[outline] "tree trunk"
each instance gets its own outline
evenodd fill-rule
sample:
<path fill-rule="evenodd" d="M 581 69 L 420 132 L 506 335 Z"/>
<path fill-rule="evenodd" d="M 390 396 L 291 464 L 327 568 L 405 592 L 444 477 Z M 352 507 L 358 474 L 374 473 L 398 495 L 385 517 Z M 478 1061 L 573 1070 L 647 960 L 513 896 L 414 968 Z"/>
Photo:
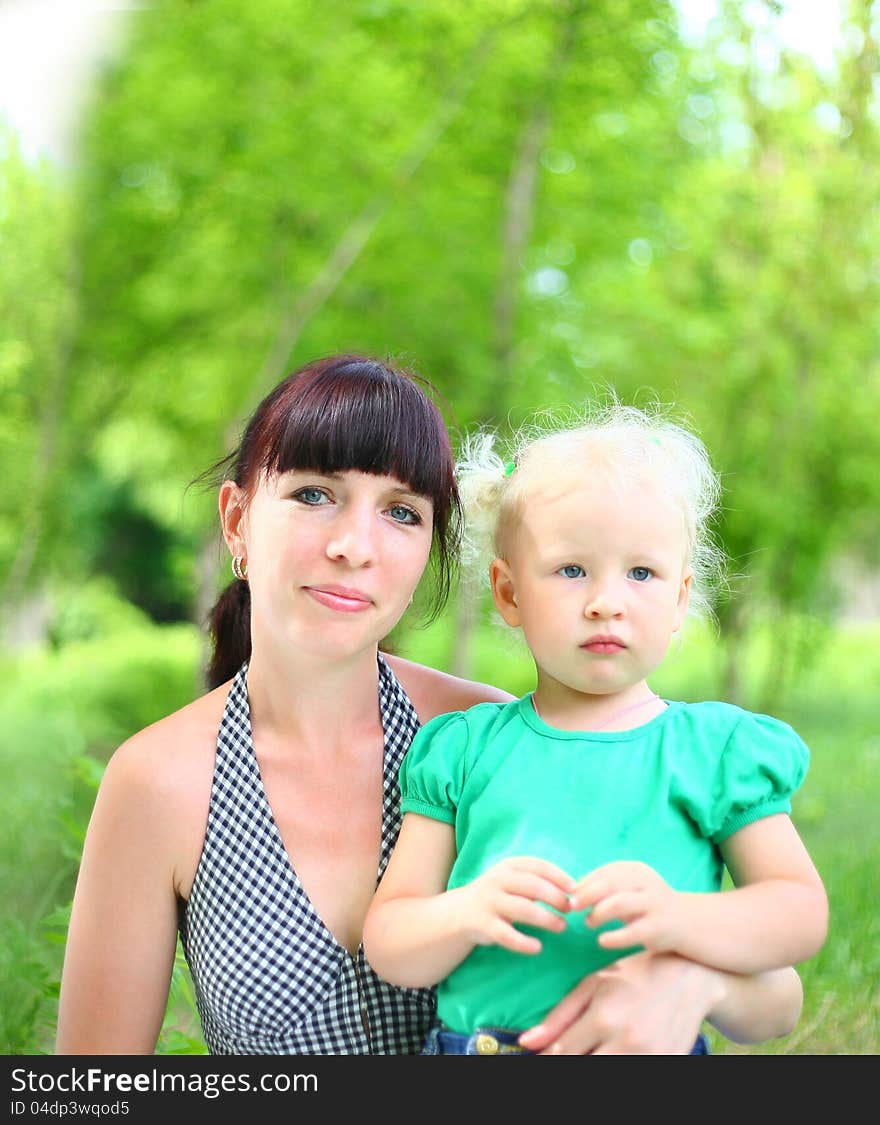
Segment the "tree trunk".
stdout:
<path fill-rule="evenodd" d="M 282 319 L 261 366 L 250 386 L 241 411 L 242 416 L 247 415 L 253 406 L 280 378 L 307 323 L 327 302 L 361 253 L 392 203 L 406 186 L 465 104 L 470 91 L 490 50 L 495 35 L 493 31 L 484 33 L 446 91 L 431 117 L 425 121 L 409 149 L 404 153 L 391 173 L 387 187 L 367 203 L 345 230 L 314 279 L 295 299 Z M 231 431 L 227 438 L 227 445 L 235 442 L 235 434 Z"/>
<path fill-rule="evenodd" d="M 16 616 L 18 607 L 32 580 L 34 567 L 45 530 L 46 514 L 53 479 L 58 472 L 61 419 L 63 415 L 64 398 L 74 344 L 79 287 L 79 258 L 74 248 L 69 265 L 68 303 L 61 316 L 56 352 L 46 383 L 45 395 L 38 423 L 38 433 L 32 468 L 32 493 L 23 518 L 17 550 L 10 566 L 0 597 L 0 615 L 8 626 Z M 33 629 L 36 621 L 43 621 L 43 637 L 50 618 L 44 611 L 36 615 L 27 612 L 30 627 L 18 635 L 33 638 Z M 35 599 L 45 610 L 46 606 L 42 594 Z M 4 634 L 10 642 L 9 629 L 4 625 Z"/>
<path fill-rule="evenodd" d="M 551 123 L 553 96 L 570 54 L 578 19 L 583 9 L 578 2 L 568 7 L 562 20 L 556 47 L 551 53 L 544 81 L 521 130 L 507 187 L 501 238 L 500 268 L 493 309 L 493 335 L 494 369 L 483 393 L 480 417 L 484 422 L 502 413 L 513 373 L 515 359 L 516 313 L 521 282 L 522 262 L 533 226 L 540 155 Z M 473 634 L 478 624 L 481 581 L 462 579 L 457 602 L 451 663 L 455 674 L 468 678 L 473 677 Z"/>

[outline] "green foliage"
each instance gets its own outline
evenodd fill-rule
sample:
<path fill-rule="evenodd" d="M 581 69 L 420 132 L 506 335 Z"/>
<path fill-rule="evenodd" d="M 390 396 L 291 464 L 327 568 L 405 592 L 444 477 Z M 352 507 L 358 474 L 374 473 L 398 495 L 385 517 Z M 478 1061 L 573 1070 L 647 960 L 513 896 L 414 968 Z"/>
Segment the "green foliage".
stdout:
<path fill-rule="evenodd" d="M 57 529 L 58 503 L 56 460 L 66 386 L 65 368 L 70 338 L 73 295 L 71 284 L 71 223 L 67 196 L 53 170 L 45 166 L 30 168 L 25 163 L 10 132 L 0 123 L 0 304 L 0 473 L 4 482 L 0 507 L 0 603 L 22 593 L 39 542 Z"/>
<path fill-rule="evenodd" d="M 130 618 L 136 611 L 94 589 L 80 601 L 79 610 L 91 609 L 92 639 L 72 640 L 57 651 L 32 652 L 17 662 L 7 658 L 1 671 L 4 689 L 0 702 L 0 771 L 5 780 L 0 797 L 0 864 L 5 892 L 0 907 L 0 1050 L 11 1054 L 52 1052 L 55 1010 L 67 924 L 66 906 L 72 895 L 87 823 L 106 759 L 117 744 L 137 730 L 189 701 L 195 693 L 201 652 L 198 637 L 192 627 L 159 627 Z M 125 621 L 125 631 L 101 634 L 111 622 Z M 81 612 L 76 629 L 81 631 L 89 615 Z M 173 995 L 186 996 L 182 982 Z"/>
<path fill-rule="evenodd" d="M 57 995 L 47 961 L 53 951 L 45 946 L 29 926 L 17 919 L 6 916 L 0 917 L 0 1052 L 9 1055 L 52 1053 L 49 1045 L 54 1037 L 55 1016 L 54 999 Z"/>
<path fill-rule="evenodd" d="M 286 368 L 330 349 L 359 348 L 409 362 L 437 383 L 456 431 L 482 421 L 504 428 L 537 408 L 581 402 L 612 384 L 624 401 L 672 401 L 702 432 L 729 487 L 719 530 L 739 575 L 737 615 L 724 611 L 728 630 L 778 611 L 831 614 L 842 592 L 833 579 L 840 553 L 871 555 L 876 544 L 877 475 L 871 425 L 880 402 L 876 341 L 877 127 L 864 77 L 877 53 L 869 24 L 846 37 L 836 72 L 826 73 L 783 47 L 774 67 L 754 45 L 774 29 L 754 30 L 742 5 L 728 5 L 702 48 L 680 42 L 673 8 L 663 0 L 511 4 L 488 0 L 466 6 L 225 0 L 208 6 L 167 1 L 132 13 L 127 47 L 103 73 L 84 124 L 80 165 L 69 185 L 25 167 L 7 144 L 0 222 L 11 251 L 0 268 L 0 296 L 11 308 L 0 344 L 0 386 L 9 397 L 6 513 L 0 516 L 0 567 L 8 566 L 7 604 L 52 579 L 103 573 L 157 621 L 195 617 L 218 577 L 199 550 L 217 524 L 212 499 L 184 485 L 235 443 L 246 413 Z"/>
<path fill-rule="evenodd" d="M 543 407 L 577 405 L 613 386 L 623 401 L 672 403 L 705 437 L 728 490 L 717 530 L 734 563 L 733 602 L 721 608 L 722 645 L 707 630 L 670 657 L 657 681 L 662 690 L 712 694 L 723 683 L 766 710 L 788 699 L 793 713 L 876 794 L 866 678 L 843 714 L 825 690 L 840 674 L 822 630 L 850 596 L 847 562 L 876 566 L 880 493 L 875 422 L 880 404 L 877 325 L 878 125 L 873 88 L 878 56 L 870 2 L 850 7 L 836 67 L 827 73 L 782 46 L 773 62 L 760 45 L 775 34 L 772 4 L 762 30 L 751 26 L 756 6 L 725 2 L 705 46 L 684 45 L 667 0 L 480 0 L 464 5 L 284 0 L 159 1 L 131 13 L 129 41 L 96 85 L 74 174 L 26 165 L 6 132 L 0 136 L 0 599 L 10 652 L 2 658 L 0 864 L 10 889 L 0 920 L 12 962 L 4 1036 L 13 1044 L 41 1042 L 58 965 L 26 952 L 46 915 L 68 900 L 97 770 L 124 737 L 197 695 L 204 643 L 194 627 L 156 628 L 154 623 L 201 619 L 220 579 L 214 496 L 186 484 L 236 444 L 245 416 L 280 375 L 313 356 L 346 348 L 393 356 L 436 383 L 455 437 L 478 421 L 504 429 Z M 877 1025 L 851 1012 L 850 984 L 869 980 L 871 929 L 861 827 L 872 819 L 870 798 L 816 769 L 799 811 L 827 861 L 842 929 L 805 974 L 809 993 L 837 991 L 804 1043 L 847 1041 L 846 1012 L 876 1046 Z M 488 624 L 484 605 L 467 672 L 519 693 L 532 686 L 533 669 L 515 638 Z M 448 669 L 468 639 L 446 617 L 428 631 L 396 630 L 399 648 Z M 161 1051 L 197 1049 L 199 1040 L 184 968 L 178 964 Z M 834 651 L 855 683 L 854 647 Z"/>
<path fill-rule="evenodd" d="M 196 1003 L 193 983 L 178 939 L 167 1009 L 155 1054 L 172 1055 L 190 1055 L 207 1054 L 207 1048 L 202 1035 Z"/>

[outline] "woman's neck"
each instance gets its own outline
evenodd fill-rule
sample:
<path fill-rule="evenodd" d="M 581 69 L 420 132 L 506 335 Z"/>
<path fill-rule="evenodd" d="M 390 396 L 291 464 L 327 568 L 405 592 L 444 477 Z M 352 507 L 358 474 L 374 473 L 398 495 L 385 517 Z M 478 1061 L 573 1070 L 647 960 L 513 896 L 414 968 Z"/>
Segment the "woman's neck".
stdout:
<path fill-rule="evenodd" d="M 282 657 L 275 651 L 269 651 L 255 643 L 249 663 L 247 681 L 252 730 L 256 739 L 260 733 L 276 739 L 285 739 L 304 747 L 316 747 L 326 752 L 381 722 L 378 701 L 378 675 L 377 650 L 373 649 L 342 658 L 321 658 L 312 653 L 286 652 Z"/>

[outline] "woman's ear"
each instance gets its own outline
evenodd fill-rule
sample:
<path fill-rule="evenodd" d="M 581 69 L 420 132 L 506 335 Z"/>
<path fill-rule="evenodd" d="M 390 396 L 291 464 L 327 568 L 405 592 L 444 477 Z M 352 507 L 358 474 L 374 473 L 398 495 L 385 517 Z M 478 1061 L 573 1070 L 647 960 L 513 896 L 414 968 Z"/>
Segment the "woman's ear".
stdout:
<path fill-rule="evenodd" d="M 518 627 L 522 624 L 517 599 L 514 578 L 509 565 L 505 559 L 496 558 L 490 565 L 490 577 L 493 599 L 498 610 L 505 622 L 512 627 Z"/>
<path fill-rule="evenodd" d="M 226 479 L 221 486 L 218 499 L 218 505 L 223 537 L 232 555 L 246 557 L 247 553 L 244 535 L 245 493 L 235 482 Z"/>

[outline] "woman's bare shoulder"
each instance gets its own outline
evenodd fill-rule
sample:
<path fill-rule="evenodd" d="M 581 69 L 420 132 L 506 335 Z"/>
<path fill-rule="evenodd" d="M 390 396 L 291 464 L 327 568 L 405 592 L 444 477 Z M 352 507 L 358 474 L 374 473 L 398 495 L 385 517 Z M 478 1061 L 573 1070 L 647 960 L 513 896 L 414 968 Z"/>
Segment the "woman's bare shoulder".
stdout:
<path fill-rule="evenodd" d="M 218 731 L 229 686 L 225 684 L 133 734 L 114 753 L 110 762 L 118 773 L 125 771 L 136 774 L 143 770 L 153 776 L 185 778 L 193 772 L 199 774 L 207 767 L 212 770 Z"/>
<path fill-rule="evenodd" d="M 202 849 L 211 796 L 218 731 L 229 686 L 226 684 L 137 732 L 119 746 L 110 759 L 102 782 L 99 803 L 112 814 L 112 810 L 137 810 L 135 818 L 145 839 L 150 840 L 158 862 L 165 856 L 169 865 L 177 895 L 186 900 Z"/>
<path fill-rule="evenodd" d="M 212 784 L 218 732 L 228 685 L 212 691 L 133 734 L 116 749 L 109 759 L 101 786 L 103 804 L 125 808 L 138 808 L 145 818 L 160 825 L 177 839 L 178 848 L 197 848 L 204 828 Z"/>
<path fill-rule="evenodd" d="M 408 660 L 398 656 L 383 654 L 412 702 L 423 724 L 436 715 L 451 711 L 465 710 L 474 705 L 485 702 L 509 702 L 514 698 L 511 694 L 491 685 L 462 678 Z"/>

